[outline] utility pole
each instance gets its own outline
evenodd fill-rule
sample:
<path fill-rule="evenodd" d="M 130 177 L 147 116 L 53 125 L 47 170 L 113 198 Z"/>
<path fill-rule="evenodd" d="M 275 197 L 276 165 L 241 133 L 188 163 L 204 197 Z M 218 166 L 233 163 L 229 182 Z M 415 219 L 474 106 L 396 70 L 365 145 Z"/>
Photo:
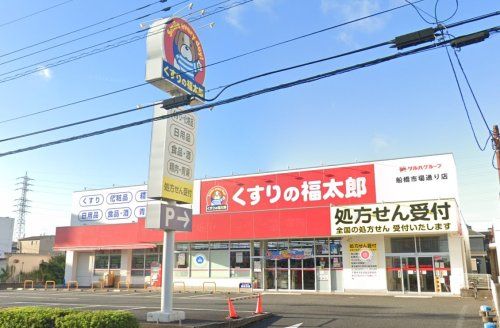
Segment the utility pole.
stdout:
<path fill-rule="evenodd" d="M 496 166 L 499 177 L 499 182 L 500 180 L 500 137 L 498 125 L 494 125 L 493 128 L 493 143 L 496 156 Z"/>
<path fill-rule="evenodd" d="M 22 180 L 16 184 L 21 186 L 15 190 L 21 190 L 21 197 L 15 200 L 17 202 L 16 205 L 17 208 L 15 212 L 19 213 L 18 214 L 16 229 L 17 239 L 21 239 L 25 237 L 25 218 L 27 213 L 29 213 L 28 208 L 31 207 L 27 204 L 30 202 L 27 198 L 28 191 L 32 191 L 28 187 L 33 185 L 29 182 L 34 179 L 29 178 L 26 171 L 25 176 L 16 178 Z"/>

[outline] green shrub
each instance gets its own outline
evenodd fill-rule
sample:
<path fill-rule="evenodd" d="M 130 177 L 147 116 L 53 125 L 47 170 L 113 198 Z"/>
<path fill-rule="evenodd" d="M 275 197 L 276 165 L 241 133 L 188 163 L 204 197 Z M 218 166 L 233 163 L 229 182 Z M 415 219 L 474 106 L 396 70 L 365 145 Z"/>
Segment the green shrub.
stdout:
<path fill-rule="evenodd" d="M 22 307 L 18 308 L 8 308 L 0 310 L 0 328 L 53 328 L 57 319 L 75 311 L 72 310 L 53 308 L 37 307 Z"/>
<path fill-rule="evenodd" d="M 56 328 L 137 328 L 138 324 L 137 320 L 132 313 L 122 311 L 86 311 L 82 312 L 75 312 L 59 318 L 56 321 Z"/>
<path fill-rule="evenodd" d="M 77 311 L 69 309 L 50 308 L 40 307 L 22 307 L 20 308 L 8 308 L 0 310 L 0 328 L 138 328 L 138 323 L 133 314 L 123 311 Z"/>

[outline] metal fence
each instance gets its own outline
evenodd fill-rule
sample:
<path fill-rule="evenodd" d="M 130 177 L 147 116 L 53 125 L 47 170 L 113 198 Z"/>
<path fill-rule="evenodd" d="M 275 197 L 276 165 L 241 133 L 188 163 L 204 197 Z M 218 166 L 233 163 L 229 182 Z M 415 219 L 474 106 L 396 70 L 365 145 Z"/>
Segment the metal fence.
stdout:
<path fill-rule="evenodd" d="M 492 282 L 491 275 L 489 274 L 477 274 L 469 273 L 467 274 L 468 288 L 473 288 L 473 284 L 476 284 L 477 289 L 482 289 L 491 290 L 492 288 Z"/>

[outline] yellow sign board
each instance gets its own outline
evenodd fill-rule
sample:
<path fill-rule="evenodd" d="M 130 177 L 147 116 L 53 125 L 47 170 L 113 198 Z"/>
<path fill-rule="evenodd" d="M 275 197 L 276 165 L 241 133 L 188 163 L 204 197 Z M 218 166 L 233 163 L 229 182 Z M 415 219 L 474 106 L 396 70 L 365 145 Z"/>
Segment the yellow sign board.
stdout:
<path fill-rule="evenodd" d="M 350 252 L 356 252 L 362 249 L 367 249 L 372 251 L 376 251 L 377 249 L 377 244 L 375 243 L 351 243 L 350 242 L 349 247 Z"/>
<path fill-rule="evenodd" d="M 163 176 L 162 199 L 166 199 L 175 200 L 184 203 L 192 203 L 193 197 L 193 183 L 183 180 L 174 178 L 170 176 Z"/>

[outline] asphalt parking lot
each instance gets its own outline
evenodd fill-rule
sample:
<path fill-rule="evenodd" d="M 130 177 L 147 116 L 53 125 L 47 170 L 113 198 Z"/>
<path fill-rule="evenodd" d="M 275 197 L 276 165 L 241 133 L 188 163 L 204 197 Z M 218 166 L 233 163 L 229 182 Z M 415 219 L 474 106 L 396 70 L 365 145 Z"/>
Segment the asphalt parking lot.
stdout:
<path fill-rule="evenodd" d="M 369 327 L 441 327 L 473 328 L 482 326 L 478 313 L 479 305 L 484 304 L 491 304 L 491 300 L 475 300 L 471 298 L 442 297 L 396 296 L 330 295 L 306 294 L 271 294 L 263 295 L 264 310 L 272 312 L 274 316 L 266 321 L 252 325 L 255 327 L 332 327 L 336 328 Z M 16 290 L 14 291 L 0 291 L 0 308 L 20 306 L 44 306 L 70 308 L 85 310 L 114 309 L 130 311 L 136 315 L 139 320 L 145 320 L 146 312 L 159 310 L 160 296 L 158 292 L 137 292 L 129 291 L 113 292 L 72 291 Z M 174 309 L 186 311 L 187 323 L 205 323 L 224 320 L 227 315 L 227 294 L 179 293 L 174 295 Z M 236 312 L 243 317 L 251 315 L 255 309 L 255 300 L 246 300 L 235 303 Z M 231 297 L 239 296 L 231 293 Z"/>

